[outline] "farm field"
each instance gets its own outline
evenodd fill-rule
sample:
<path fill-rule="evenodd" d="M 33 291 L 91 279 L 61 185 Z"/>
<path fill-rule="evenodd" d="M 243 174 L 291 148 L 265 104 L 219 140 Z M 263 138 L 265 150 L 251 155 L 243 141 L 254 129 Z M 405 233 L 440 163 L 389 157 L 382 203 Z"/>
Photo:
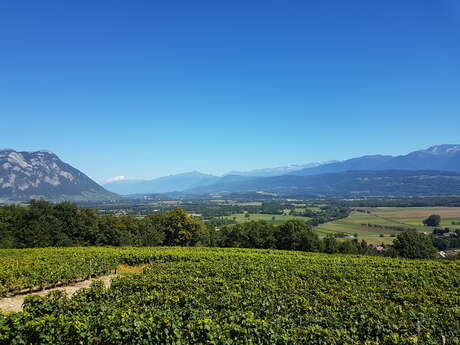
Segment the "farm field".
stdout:
<path fill-rule="evenodd" d="M 408 228 L 413 226 L 406 225 L 386 219 L 381 218 L 371 214 L 353 211 L 348 217 L 319 225 L 313 230 L 320 235 L 325 235 L 339 233 L 344 233 L 350 236 L 357 234 L 359 240 L 363 239 L 370 243 L 384 243 L 388 244 L 392 242 L 394 238 L 400 231 L 392 228 L 398 228 L 403 227 Z M 375 228 L 374 225 L 380 226 Z"/>
<path fill-rule="evenodd" d="M 409 228 L 413 228 L 419 231 L 430 232 L 434 229 L 430 227 L 423 226 L 422 220 L 433 214 L 437 214 L 441 215 L 442 221 L 441 226 L 446 226 L 455 229 L 460 227 L 460 225 L 452 225 L 452 221 L 456 222 L 460 222 L 460 207 L 379 207 L 377 208 L 361 209 L 361 211 L 369 210 L 369 213 L 354 211 L 350 213 L 349 217 L 319 225 L 315 230 L 319 235 L 324 235 L 338 233 L 345 233 L 351 235 L 357 234 L 359 239 L 363 239 L 370 243 L 391 243 L 393 239 L 402 229 Z"/>
<path fill-rule="evenodd" d="M 452 225 L 452 222 L 460 223 L 460 207 L 386 207 L 370 208 L 371 213 L 377 216 L 406 224 L 423 227 L 422 220 L 433 214 L 437 214 L 441 216 L 441 227 L 447 227 L 460 228 L 460 225 Z"/>
<path fill-rule="evenodd" d="M 293 216 L 285 214 L 281 215 L 277 214 L 259 214 L 255 213 L 255 214 L 251 213 L 249 217 L 246 217 L 244 213 L 232 214 L 234 215 L 223 217 L 225 218 L 234 220 L 239 223 L 251 221 L 257 221 L 262 220 L 267 222 L 271 224 L 277 225 L 282 224 L 289 220 L 293 219 L 297 219 L 302 221 L 306 221 L 310 219 L 309 217 Z"/>
<path fill-rule="evenodd" d="M 133 269 L 131 273 L 114 278 L 110 288 L 104 288 L 102 283 L 76 293 L 71 299 L 55 291 L 50 297 L 33 296 L 25 299 L 24 312 L 0 314 L 0 344 L 42 344 L 46 345 L 77 344 L 320 344 L 434 344 L 441 344 L 443 336 L 448 344 L 457 344 L 460 337 L 458 322 L 460 318 L 459 261 L 410 260 L 350 255 L 335 255 L 269 250 L 164 247 L 151 248 L 81 248 L 14 250 L 0 250 L 0 261 L 14 264 L 0 266 L 2 284 L 18 276 L 24 284 L 34 275 L 35 265 L 30 259 L 35 258 L 42 274 L 48 275 L 59 266 L 70 266 L 76 273 L 80 267 L 83 277 L 92 266 L 95 272 L 113 265 L 132 265 L 147 264 L 143 270 Z"/>

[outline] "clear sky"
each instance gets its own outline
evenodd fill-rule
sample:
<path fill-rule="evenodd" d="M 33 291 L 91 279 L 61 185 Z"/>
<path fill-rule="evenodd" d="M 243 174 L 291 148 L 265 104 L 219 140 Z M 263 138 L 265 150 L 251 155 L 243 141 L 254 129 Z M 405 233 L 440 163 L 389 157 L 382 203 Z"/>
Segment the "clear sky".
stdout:
<path fill-rule="evenodd" d="M 148 178 L 193 170 L 219 174 L 225 172 L 347 158 L 368 154 L 399 154 L 441 143 L 460 143 L 460 2 L 456 0 L 348 0 L 307 1 L 303 0 L 161 1 L 116 0 L 110 1 L 2 0 L 0 7 L 0 147 L 27 151 L 48 149 L 98 181 L 120 175 L 132 178 Z"/>

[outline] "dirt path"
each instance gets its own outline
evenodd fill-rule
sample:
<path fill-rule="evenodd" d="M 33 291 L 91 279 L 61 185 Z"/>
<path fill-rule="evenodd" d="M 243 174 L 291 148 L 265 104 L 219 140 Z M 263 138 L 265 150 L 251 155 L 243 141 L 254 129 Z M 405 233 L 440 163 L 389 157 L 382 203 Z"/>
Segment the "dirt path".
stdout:
<path fill-rule="evenodd" d="M 104 283 L 105 287 L 110 287 L 112 279 L 116 275 L 107 275 L 99 277 L 86 280 L 73 284 L 45 290 L 28 294 L 14 296 L 0 299 L 0 310 L 6 312 L 10 311 L 17 312 L 22 311 L 22 305 L 24 300 L 26 296 L 36 295 L 41 296 L 46 296 L 49 292 L 57 290 L 62 290 L 66 292 L 68 296 L 74 295 L 78 290 L 82 288 L 86 288 L 90 287 L 91 282 L 96 280 L 100 280 Z"/>

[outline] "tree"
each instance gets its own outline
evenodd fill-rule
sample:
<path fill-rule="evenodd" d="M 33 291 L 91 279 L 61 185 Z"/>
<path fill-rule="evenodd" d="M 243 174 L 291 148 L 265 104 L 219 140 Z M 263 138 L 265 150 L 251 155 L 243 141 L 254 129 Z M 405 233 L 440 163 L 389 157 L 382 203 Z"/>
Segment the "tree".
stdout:
<path fill-rule="evenodd" d="M 341 253 L 354 254 L 359 253 L 360 247 L 359 249 L 359 244 L 357 239 L 352 239 L 354 240 L 349 240 L 343 241 L 338 244 L 338 251 Z"/>
<path fill-rule="evenodd" d="M 319 240 L 315 234 L 311 231 L 311 227 L 307 224 L 299 220 L 293 219 L 295 220 L 289 220 L 283 224 L 278 227 L 275 235 L 278 249 L 293 250 L 316 251 L 319 247 Z"/>
<path fill-rule="evenodd" d="M 245 242 L 242 246 L 249 248 L 276 248 L 276 240 L 274 235 L 275 231 L 275 227 L 265 221 L 251 221 L 246 223 L 241 224 L 243 233 L 243 238 Z"/>
<path fill-rule="evenodd" d="M 277 243 L 277 249 L 289 250 L 294 249 L 293 247 L 294 237 L 296 233 L 302 231 L 304 228 L 304 224 L 297 220 L 290 220 L 285 223 L 279 226 L 275 235 Z"/>
<path fill-rule="evenodd" d="M 338 244 L 336 239 L 333 235 L 329 235 L 324 238 L 323 239 L 322 244 L 323 242 L 323 251 L 330 254 L 339 252 L 338 251 Z"/>
<path fill-rule="evenodd" d="M 160 224 L 161 215 L 148 215 L 142 219 L 140 229 L 140 234 L 141 242 L 143 246 L 154 246 L 161 245 L 164 240 L 164 235 L 161 231 L 159 224 Z"/>
<path fill-rule="evenodd" d="M 165 236 L 164 243 L 166 245 L 172 245 L 187 246 L 196 244 L 199 240 L 205 231 L 205 226 L 202 221 L 189 216 L 185 210 L 178 208 L 164 214 L 160 220 L 160 227 Z"/>
<path fill-rule="evenodd" d="M 111 215 L 109 216 L 102 216 L 98 218 L 97 225 L 98 232 L 97 233 L 96 245 L 105 245 L 118 246 L 127 245 L 123 239 L 125 238 L 123 232 L 122 225 L 118 217 Z"/>
<path fill-rule="evenodd" d="M 241 224 L 234 224 L 236 225 L 222 227 L 216 235 L 217 239 L 217 247 L 241 247 L 242 239 L 242 231 Z"/>
<path fill-rule="evenodd" d="M 311 229 L 307 229 L 297 233 L 294 236 L 294 249 L 296 250 L 312 252 L 318 252 L 320 249 L 320 241 L 318 237 Z"/>
<path fill-rule="evenodd" d="M 426 226 L 430 226 L 435 227 L 440 225 L 441 221 L 441 216 L 439 215 L 434 214 L 432 215 L 431 215 L 427 218 L 423 220 L 423 224 Z"/>
<path fill-rule="evenodd" d="M 213 247 L 217 246 L 218 240 L 218 231 L 217 231 L 215 226 L 211 224 L 207 223 L 205 223 L 205 230 L 202 235 L 197 245 L 202 246 L 206 246 Z"/>
<path fill-rule="evenodd" d="M 397 236 L 397 237 L 393 242 L 393 247 L 396 251 L 399 256 L 407 258 L 430 258 L 436 251 L 429 236 L 419 233 L 415 230 L 407 230 Z"/>

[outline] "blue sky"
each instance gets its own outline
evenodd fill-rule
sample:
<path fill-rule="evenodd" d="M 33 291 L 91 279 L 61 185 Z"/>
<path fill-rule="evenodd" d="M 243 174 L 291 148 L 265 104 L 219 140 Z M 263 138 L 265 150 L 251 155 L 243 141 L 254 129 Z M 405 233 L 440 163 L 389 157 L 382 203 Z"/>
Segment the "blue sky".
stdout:
<path fill-rule="evenodd" d="M 231 171 L 349 158 L 367 154 L 399 154 L 441 143 L 460 143 L 460 4 L 457 0 L 321 1 L 239 1 L 120 1 L 37 1 L 3 0 L 0 4 L 0 147 L 28 150 L 48 149 L 98 181 L 120 175 L 132 178 L 148 178 L 194 170 L 219 174 Z"/>

